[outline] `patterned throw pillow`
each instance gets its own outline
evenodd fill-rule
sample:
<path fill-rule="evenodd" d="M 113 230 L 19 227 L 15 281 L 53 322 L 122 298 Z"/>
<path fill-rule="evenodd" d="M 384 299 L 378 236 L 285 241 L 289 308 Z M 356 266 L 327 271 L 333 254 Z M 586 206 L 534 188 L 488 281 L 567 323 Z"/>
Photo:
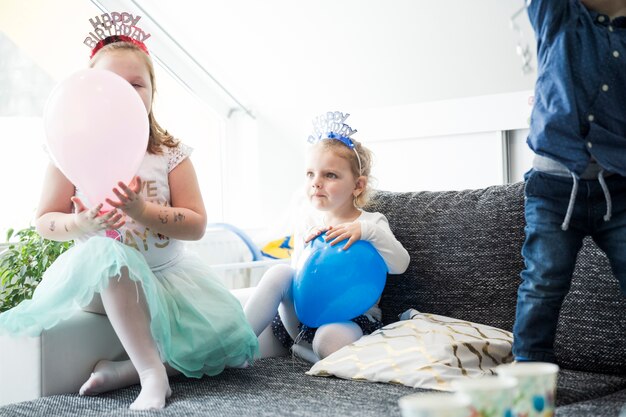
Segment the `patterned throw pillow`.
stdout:
<path fill-rule="evenodd" d="M 442 390 L 451 390 L 451 382 L 458 379 L 472 378 L 494 374 L 493 368 L 502 363 L 512 362 L 513 358 L 511 351 L 513 338 L 510 332 L 489 326 L 436 315 L 423 313 L 410 309 L 401 316 L 407 319 L 390 324 L 350 345 L 343 348 L 315 364 L 306 374 L 317 376 L 334 376 L 346 379 L 394 383 L 419 388 Z"/>

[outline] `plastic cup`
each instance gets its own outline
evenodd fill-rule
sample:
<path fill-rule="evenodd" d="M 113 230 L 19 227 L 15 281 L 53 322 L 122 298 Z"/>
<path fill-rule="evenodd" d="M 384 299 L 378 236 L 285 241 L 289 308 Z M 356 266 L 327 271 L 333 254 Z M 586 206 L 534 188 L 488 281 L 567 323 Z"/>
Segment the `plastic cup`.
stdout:
<path fill-rule="evenodd" d="M 436 393 L 427 392 L 429 393 L 417 393 L 402 397 L 398 400 L 402 417 L 470 417 L 470 399 L 466 396 L 461 394 L 436 392 Z"/>
<path fill-rule="evenodd" d="M 559 367 L 553 363 L 533 362 L 517 362 L 517 363 L 496 366 L 496 371 L 499 376 L 509 378 L 513 378 L 517 380 L 517 386 L 513 404 L 513 408 L 514 416 L 541 417 L 553 415 L 555 411 L 556 386 Z"/>
<path fill-rule="evenodd" d="M 457 380 L 452 383 L 452 388 L 459 393 L 464 394 L 469 397 L 471 402 L 470 409 L 473 416 L 494 416 L 503 417 L 512 416 L 512 410 L 514 397 L 516 390 L 517 382 L 514 378 L 510 378 L 491 376 L 478 377 L 480 378 Z"/>

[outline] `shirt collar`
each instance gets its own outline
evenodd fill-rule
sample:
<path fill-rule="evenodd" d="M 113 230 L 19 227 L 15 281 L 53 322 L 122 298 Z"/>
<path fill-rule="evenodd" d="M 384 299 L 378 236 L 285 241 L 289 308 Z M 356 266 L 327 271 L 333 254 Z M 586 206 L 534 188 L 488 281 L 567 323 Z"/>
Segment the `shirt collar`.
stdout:
<path fill-rule="evenodd" d="M 605 14 L 599 13 L 595 11 L 587 9 L 588 12 L 592 20 L 596 23 L 604 26 L 608 26 L 610 25 L 617 28 L 626 28 L 626 16 L 619 16 L 611 20 L 609 16 Z"/>
<path fill-rule="evenodd" d="M 612 23 L 615 27 L 622 28 L 626 28 L 626 16 L 620 16 L 613 19 Z"/>

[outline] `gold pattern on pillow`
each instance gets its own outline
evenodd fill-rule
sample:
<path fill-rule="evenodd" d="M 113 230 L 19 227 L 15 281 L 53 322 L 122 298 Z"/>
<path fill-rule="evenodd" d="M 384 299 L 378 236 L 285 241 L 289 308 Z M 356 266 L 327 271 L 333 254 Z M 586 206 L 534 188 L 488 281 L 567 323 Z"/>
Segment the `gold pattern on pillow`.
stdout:
<path fill-rule="evenodd" d="M 472 378 L 494 374 L 494 366 L 512 361 L 512 334 L 507 331 L 484 325 L 437 315 L 422 313 L 412 309 L 402 315 L 411 318 L 390 324 L 350 345 L 343 348 L 315 364 L 306 374 L 318 376 L 334 376 L 346 379 L 400 384 L 415 387 L 440 390 L 451 390 L 451 381 L 458 379 Z"/>

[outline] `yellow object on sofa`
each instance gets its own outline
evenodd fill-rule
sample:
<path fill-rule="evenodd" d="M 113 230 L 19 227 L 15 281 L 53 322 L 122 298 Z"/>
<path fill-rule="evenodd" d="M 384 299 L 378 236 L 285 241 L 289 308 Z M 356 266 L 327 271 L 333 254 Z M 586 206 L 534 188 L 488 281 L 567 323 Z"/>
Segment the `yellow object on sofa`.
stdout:
<path fill-rule="evenodd" d="M 306 374 L 318 376 L 334 376 L 346 379 L 394 383 L 413 387 L 440 390 L 451 390 L 451 382 L 460 379 L 472 378 L 494 374 L 496 365 L 513 361 L 511 350 L 513 337 L 510 332 L 489 326 L 437 315 L 422 313 L 412 309 L 402 315 L 411 318 L 393 323 L 341 349 L 315 364 Z"/>
<path fill-rule="evenodd" d="M 286 237 L 272 241 L 268 243 L 263 247 L 261 251 L 264 256 L 275 259 L 285 259 L 290 258 L 294 248 L 293 241 L 293 236 L 286 236 Z"/>

